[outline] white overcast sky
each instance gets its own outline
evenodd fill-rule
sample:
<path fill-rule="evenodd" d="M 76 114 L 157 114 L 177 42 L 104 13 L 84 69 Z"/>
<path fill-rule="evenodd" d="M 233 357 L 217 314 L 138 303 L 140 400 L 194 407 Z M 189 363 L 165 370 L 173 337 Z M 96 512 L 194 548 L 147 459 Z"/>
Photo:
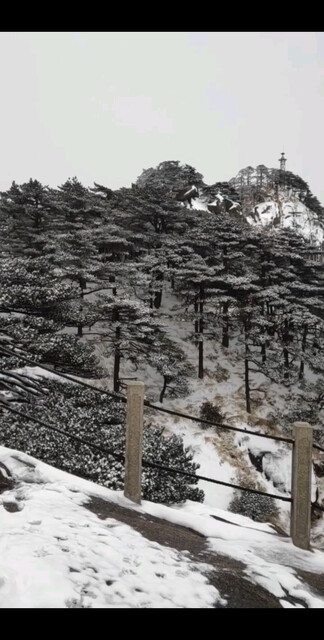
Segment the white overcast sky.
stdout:
<path fill-rule="evenodd" d="M 229 179 L 247 165 L 279 166 L 278 159 L 283 149 L 288 159 L 287 168 L 303 177 L 324 205 L 324 190 L 322 153 L 324 148 L 324 33 L 302 32 L 84 32 L 0 33 L 0 132 L 1 156 L 0 189 L 7 189 L 13 180 L 20 183 L 33 177 L 50 186 L 61 184 L 69 177 L 76 176 L 87 186 L 92 186 L 94 181 L 116 188 L 130 185 L 143 170 L 165 160 L 179 160 L 190 164 L 203 174 L 207 183 Z"/>

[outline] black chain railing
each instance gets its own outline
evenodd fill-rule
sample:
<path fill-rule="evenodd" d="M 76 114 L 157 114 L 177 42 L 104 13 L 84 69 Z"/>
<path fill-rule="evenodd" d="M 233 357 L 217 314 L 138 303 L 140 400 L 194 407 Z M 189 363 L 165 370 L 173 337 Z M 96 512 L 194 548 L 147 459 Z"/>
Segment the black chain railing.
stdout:
<path fill-rule="evenodd" d="M 7 401 L 0 399 L 0 403 L 10 412 L 19 416 L 25 420 L 23 421 L 30 421 L 35 423 L 42 427 L 58 433 L 89 447 L 106 455 L 111 455 L 120 461 L 125 462 L 125 456 L 117 453 L 112 450 L 104 448 L 65 431 L 42 421 L 35 417 L 27 415 L 13 408 Z M 143 458 L 142 463 L 143 467 L 154 468 L 192 478 L 194 480 L 201 480 L 217 484 L 234 488 L 239 490 L 252 492 L 253 493 L 266 496 L 270 498 L 274 498 L 285 501 L 291 502 L 291 498 L 276 495 L 249 488 L 202 476 L 164 465 L 147 461 Z"/>
<path fill-rule="evenodd" d="M 143 467 L 154 468 L 199 480 L 230 487 L 239 490 L 253 493 L 288 502 L 292 501 L 291 497 L 282 496 L 226 482 L 177 469 L 156 463 L 147 461 L 143 458 L 142 463 Z M 294 440 L 290 438 L 265 434 L 220 423 L 210 421 L 188 414 L 158 406 L 153 404 L 149 400 L 144 400 L 144 405 L 153 410 L 180 417 L 211 426 L 253 435 L 293 444 Z M 116 392 L 112 392 L 104 390 L 52 368 L 48 367 L 21 354 L 19 350 L 15 350 L 11 351 L 1 346 L 0 353 L 11 357 L 14 356 L 20 359 L 27 364 L 38 367 L 58 376 L 96 392 L 101 393 L 125 403 L 127 402 L 126 397 Z M 82 444 L 92 448 L 106 455 L 110 455 L 121 461 L 125 462 L 125 456 L 108 449 L 99 446 L 67 432 L 52 425 L 47 424 L 36 418 L 22 413 L 10 406 L 8 401 L 0 399 L 0 403 L 8 410 L 18 415 L 24 419 L 38 424 L 43 427 L 57 432 Z M 324 450 L 320 445 L 313 444 L 314 448 L 323 452 Z M 316 508 L 324 511 L 323 507 L 316 504 Z"/>

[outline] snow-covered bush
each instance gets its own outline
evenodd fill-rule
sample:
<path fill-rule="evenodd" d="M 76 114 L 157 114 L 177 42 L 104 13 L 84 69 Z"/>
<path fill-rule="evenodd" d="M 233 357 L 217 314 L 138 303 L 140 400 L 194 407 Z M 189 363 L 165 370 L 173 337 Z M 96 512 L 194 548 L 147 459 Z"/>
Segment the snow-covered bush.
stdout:
<path fill-rule="evenodd" d="M 102 372 L 99 366 L 98 360 L 94 353 L 93 347 L 89 344 L 80 342 L 76 336 L 68 334 L 58 334 L 54 335 L 42 335 L 29 345 L 30 352 L 34 352 L 41 358 L 41 362 L 45 362 L 56 365 L 64 370 L 80 376 L 93 377 L 98 377 Z"/>
<path fill-rule="evenodd" d="M 92 345 L 81 341 L 74 335 L 57 333 L 64 325 L 49 319 L 33 316 L 8 316 L 0 319 L 0 329 L 15 342 L 15 346 L 19 345 L 27 350 L 29 357 L 40 362 L 55 365 L 68 372 L 87 377 L 99 377 L 102 373 L 100 366 Z M 6 363 L 0 363 L 4 367 L 12 368 L 19 365 L 15 359 Z"/>
<path fill-rule="evenodd" d="M 237 491 L 229 505 L 229 510 L 236 513 L 249 517 L 258 522 L 265 522 L 269 521 L 269 518 L 278 517 L 279 512 L 272 498 L 262 495 L 252 493 L 245 491 Z"/>
<path fill-rule="evenodd" d="M 124 482 L 124 461 L 113 456 L 98 452 L 85 445 L 63 435 L 40 426 L 28 420 L 28 415 L 35 417 L 62 430 L 113 452 L 119 456 L 125 456 L 125 405 L 102 394 L 85 389 L 73 384 L 64 384 L 52 381 L 46 381 L 47 393 L 36 398 L 31 398 L 23 418 L 4 410 L 0 427 L 0 441 L 2 445 L 23 451 L 47 463 L 74 474 L 82 476 L 115 490 L 122 489 Z M 145 499 L 158 502 L 179 503 L 187 499 L 201 501 L 205 498 L 203 492 L 196 487 L 198 480 L 164 471 L 143 467 L 142 493 Z M 189 448 L 184 447 L 182 438 L 176 436 L 164 437 L 161 428 L 148 426 L 144 429 L 143 446 L 143 459 L 149 462 L 159 463 L 194 474 L 199 465 L 193 462 L 193 456 Z"/>
<path fill-rule="evenodd" d="M 203 491 L 192 485 L 196 485 L 198 481 L 182 475 L 156 469 L 144 468 L 142 486 L 144 498 L 153 501 L 169 503 L 178 503 L 183 502 L 188 499 L 195 501 L 202 502 L 204 498 Z M 167 466 L 193 474 L 198 469 L 200 465 L 193 462 L 193 454 L 189 447 L 184 448 L 183 439 L 179 436 L 173 435 L 167 438 L 162 435 L 163 429 L 159 429 L 148 425 L 144 430 L 143 447 L 143 459 L 149 462 Z"/>
<path fill-rule="evenodd" d="M 28 316 L 21 315 L 7 314 L 9 315 L 0 317 L 0 328 L 6 331 L 19 342 L 27 345 L 32 341 L 34 336 L 41 334 L 53 334 L 63 329 L 64 325 L 53 320 L 39 316 L 27 315 Z"/>
<path fill-rule="evenodd" d="M 222 411 L 219 405 L 210 401 L 205 401 L 200 408 L 200 418 L 207 420 L 211 422 L 216 422 L 221 423 L 225 421 L 225 416 Z M 200 425 L 202 429 L 208 428 L 208 425 L 202 422 L 201 421 Z"/>

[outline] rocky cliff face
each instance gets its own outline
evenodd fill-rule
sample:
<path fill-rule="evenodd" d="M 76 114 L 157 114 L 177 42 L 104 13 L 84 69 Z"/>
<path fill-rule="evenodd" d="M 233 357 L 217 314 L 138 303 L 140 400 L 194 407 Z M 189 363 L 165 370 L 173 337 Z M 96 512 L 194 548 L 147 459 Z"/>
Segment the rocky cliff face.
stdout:
<path fill-rule="evenodd" d="M 256 225 L 265 227 L 269 226 L 288 227 L 292 228 L 310 242 L 321 247 L 324 240 L 324 230 L 323 225 L 318 214 L 307 207 L 299 198 L 297 194 L 292 193 L 288 193 L 279 189 L 277 194 L 274 189 L 266 196 L 262 202 L 252 203 L 250 206 L 246 203 L 243 210 L 247 220 L 252 225 Z"/>
<path fill-rule="evenodd" d="M 241 213 L 251 225 L 267 227 L 271 226 L 284 228 L 289 227 L 294 229 L 308 241 L 321 248 L 324 241 L 324 210 L 317 199 L 312 194 L 306 182 L 291 172 L 282 172 L 276 169 L 269 169 L 262 164 L 255 169 L 249 167 L 239 172 L 237 176 L 230 180 L 230 184 L 235 188 L 239 194 L 241 203 Z"/>

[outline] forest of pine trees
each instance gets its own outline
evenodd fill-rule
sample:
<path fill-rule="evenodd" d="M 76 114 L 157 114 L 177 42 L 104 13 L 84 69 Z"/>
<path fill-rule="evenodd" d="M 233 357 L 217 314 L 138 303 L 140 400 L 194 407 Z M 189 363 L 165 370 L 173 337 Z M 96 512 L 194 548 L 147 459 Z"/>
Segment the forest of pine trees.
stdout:
<path fill-rule="evenodd" d="M 0 260 L 0 330 L 5 343 L 18 345 L 36 360 L 80 377 L 97 379 L 106 376 L 96 354 L 95 346 L 99 340 L 104 353 L 114 360 L 111 388 L 120 392 L 121 372 L 125 361 L 155 368 L 163 378 L 159 400 L 186 392 L 188 378 L 204 378 L 204 342 L 207 338 L 220 344 L 225 354 L 234 340 L 239 352 L 247 413 L 251 412 L 251 372 L 261 372 L 270 380 L 303 392 L 296 397 L 296 415 L 320 423 L 323 406 L 322 377 L 324 373 L 324 265 L 310 263 L 308 243 L 291 229 L 261 229 L 250 226 L 243 218 L 189 209 L 173 197 L 177 189 L 192 183 L 209 193 L 200 175 L 192 167 L 175 162 L 163 162 L 155 169 L 146 169 L 132 187 L 115 190 L 95 183 L 93 188 L 85 188 L 77 178 L 69 179 L 55 190 L 33 179 L 21 185 L 15 183 L 0 196 L 0 230 L 3 251 Z M 180 347 L 167 332 L 160 310 L 166 282 L 179 300 L 178 321 L 189 320 L 193 329 L 188 338 L 197 351 L 196 367 L 189 363 Z M 211 197 L 222 184 L 229 197 L 239 197 L 245 186 L 252 183 L 261 191 L 279 176 L 261 164 L 256 171 L 249 167 L 231 183 L 217 183 L 209 188 Z M 0 390 L 13 389 L 13 401 L 31 403 L 24 383 L 11 386 L 5 373 L 19 366 L 19 358 L 1 354 L 0 359 Z M 323 213 L 322 208 L 301 179 L 286 172 L 289 185 L 304 192 L 304 200 Z M 193 499 L 202 499 L 198 490 L 182 486 L 177 499 L 190 494 Z M 308 385 L 307 370 L 318 376 L 316 385 Z M 36 392 L 29 408 L 38 412 Z M 7 416 L 3 429 L 8 436 L 11 419 Z M 57 389 L 48 384 L 48 392 L 54 400 Z M 158 498 L 148 480 L 148 495 Z M 97 407 L 92 419 L 98 422 Z M 119 486 L 115 476 L 112 486 Z"/>

